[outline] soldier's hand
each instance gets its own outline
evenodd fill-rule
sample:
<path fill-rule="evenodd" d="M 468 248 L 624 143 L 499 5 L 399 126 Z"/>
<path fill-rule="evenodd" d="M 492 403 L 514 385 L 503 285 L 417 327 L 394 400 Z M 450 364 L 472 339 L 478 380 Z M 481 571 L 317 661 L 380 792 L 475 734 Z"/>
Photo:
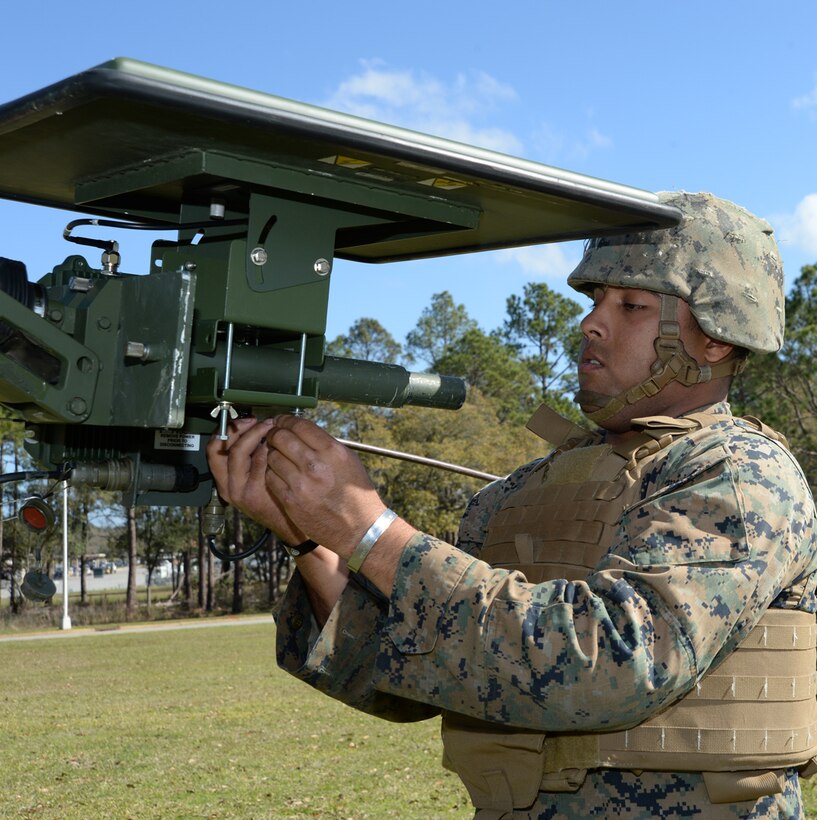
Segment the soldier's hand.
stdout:
<path fill-rule="evenodd" d="M 271 494 L 278 499 L 288 517 L 312 539 L 347 557 L 371 524 L 386 508 L 356 455 L 311 421 L 290 415 L 275 417 L 273 426 L 267 430 L 268 445 L 266 484 Z"/>
<path fill-rule="evenodd" d="M 257 421 L 254 417 L 234 420 L 228 427 L 228 439 L 223 441 L 213 435 L 207 446 L 207 457 L 216 486 L 221 497 L 228 503 L 237 508 L 254 520 L 269 528 L 288 544 L 299 544 L 306 540 L 306 536 L 288 517 L 277 499 L 271 495 L 266 486 L 267 456 L 268 449 L 265 439 L 272 426 L 272 420 Z"/>

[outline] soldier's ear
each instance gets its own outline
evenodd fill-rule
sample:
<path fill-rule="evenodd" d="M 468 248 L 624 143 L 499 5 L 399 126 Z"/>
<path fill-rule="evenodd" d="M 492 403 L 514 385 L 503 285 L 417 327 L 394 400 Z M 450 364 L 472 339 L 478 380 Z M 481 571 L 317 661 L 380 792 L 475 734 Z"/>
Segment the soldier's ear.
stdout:
<path fill-rule="evenodd" d="M 706 363 L 711 364 L 715 364 L 726 359 L 736 350 L 734 345 L 707 337 L 707 341 L 705 346 L 704 353 Z"/>

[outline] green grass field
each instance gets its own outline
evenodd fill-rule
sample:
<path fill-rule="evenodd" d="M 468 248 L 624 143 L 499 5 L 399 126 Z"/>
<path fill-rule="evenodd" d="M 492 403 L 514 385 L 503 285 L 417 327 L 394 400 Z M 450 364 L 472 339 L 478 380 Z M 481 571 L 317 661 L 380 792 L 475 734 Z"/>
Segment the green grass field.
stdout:
<path fill-rule="evenodd" d="M 401 726 L 370 718 L 320 695 L 277 669 L 274 660 L 274 628 L 271 624 L 141 632 L 126 629 L 83 636 L 0 643 L 0 818 L 97 818 L 384 818 L 465 818 L 473 815 L 458 779 L 441 768 L 438 721 Z"/>
<path fill-rule="evenodd" d="M 72 820 L 175 818 L 398 818 L 402 820 L 473 817 L 469 802 L 457 778 L 441 768 L 438 720 L 402 726 L 370 718 L 320 695 L 278 670 L 273 660 L 274 626 L 224 619 L 227 627 L 172 629 L 167 625 L 145 633 L 129 627 L 107 632 L 73 631 L 62 637 L 0 643 L 0 817 Z M 817 817 L 817 801 L 808 785 L 804 787 L 808 817 Z"/>

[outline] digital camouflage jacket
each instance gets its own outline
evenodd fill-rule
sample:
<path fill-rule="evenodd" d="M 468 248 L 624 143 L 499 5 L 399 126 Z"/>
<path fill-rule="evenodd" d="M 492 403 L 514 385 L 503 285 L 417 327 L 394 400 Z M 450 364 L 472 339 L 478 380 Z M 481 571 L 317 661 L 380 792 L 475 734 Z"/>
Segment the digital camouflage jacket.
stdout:
<path fill-rule="evenodd" d="M 392 595 L 388 601 L 357 579 L 350 583 L 321 631 L 316 626 L 299 576 L 294 577 L 278 615 L 278 661 L 282 667 L 318 689 L 357 708 L 390 720 L 417 720 L 445 710 L 511 727 L 548 732 L 601 731 L 639 723 L 692 688 L 711 665 L 730 653 L 770 606 L 816 612 L 817 552 L 814 505 L 806 481 L 790 453 L 732 416 L 726 403 L 707 409 L 723 416 L 702 439 L 677 439 L 642 481 L 640 504 L 621 517 L 614 545 L 585 581 L 529 583 L 520 573 L 494 568 L 478 559 L 490 518 L 541 462 L 528 464 L 474 496 L 462 520 L 457 547 L 422 533 L 411 540 L 402 554 Z M 597 770 L 576 793 L 540 793 L 540 801 L 519 817 L 611 816 L 796 817 L 802 813 L 797 775 L 790 771 L 784 793 L 752 803 L 710 805 L 698 774 Z"/>

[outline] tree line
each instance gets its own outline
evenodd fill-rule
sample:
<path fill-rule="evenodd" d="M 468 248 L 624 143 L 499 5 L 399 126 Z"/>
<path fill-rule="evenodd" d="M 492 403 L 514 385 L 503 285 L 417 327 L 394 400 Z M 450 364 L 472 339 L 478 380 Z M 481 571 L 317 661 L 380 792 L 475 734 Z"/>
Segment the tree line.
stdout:
<path fill-rule="evenodd" d="M 334 435 L 378 447 L 411 453 L 500 475 L 546 452 L 549 446 L 524 429 L 527 419 L 542 401 L 578 423 L 582 419 L 571 398 L 576 389 L 575 363 L 581 336 L 579 323 L 585 307 L 535 281 L 507 299 L 503 324 L 486 332 L 446 290 L 435 294 L 402 344 L 374 317 L 361 318 L 326 347 L 330 354 L 390 363 L 465 378 L 469 390 L 464 408 L 455 412 L 414 407 L 395 409 L 324 403 L 314 411 L 314 419 Z M 72 488 L 69 542 L 74 561 L 93 551 L 124 559 L 128 567 L 126 610 L 136 612 L 136 564 L 143 562 L 150 580 L 161 561 L 172 561 L 172 597 L 182 610 L 226 608 L 234 612 L 273 605 L 293 569 L 285 552 L 272 538 L 250 560 L 229 563 L 214 559 L 201 532 L 201 510 L 190 508 L 122 508 L 113 494 Z M 732 386 L 732 405 L 736 413 L 754 415 L 785 434 L 813 487 L 817 481 L 817 385 L 812 366 L 817 350 L 817 265 L 803 267 L 786 300 L 787 340 L 779 354 L 756 358 Z M 452 540 L 465 505 L 484 480 L 365 452 L 361 457 L 384 500 L 422 530 Z M 0 566 L 6 584 L 32 562 L 32 555 L 39 549 L 44 567 L 52 568 L 61 557 L 61 536 L 38 545 L 36 535 L 8 522 L 0 527 Z M 259 526 L 231 510 L 220 543 L 224 551 L 240 551 L 262 537 Z M 0 457 L 6 470 L 27 465 L 19 426 L 0 419 Z M 7 489 L 3 499 L 4 518 L 8 520 L 30 487 L 19 486 Z M 12 584 L 12 607 L 23 605 Z"/>

